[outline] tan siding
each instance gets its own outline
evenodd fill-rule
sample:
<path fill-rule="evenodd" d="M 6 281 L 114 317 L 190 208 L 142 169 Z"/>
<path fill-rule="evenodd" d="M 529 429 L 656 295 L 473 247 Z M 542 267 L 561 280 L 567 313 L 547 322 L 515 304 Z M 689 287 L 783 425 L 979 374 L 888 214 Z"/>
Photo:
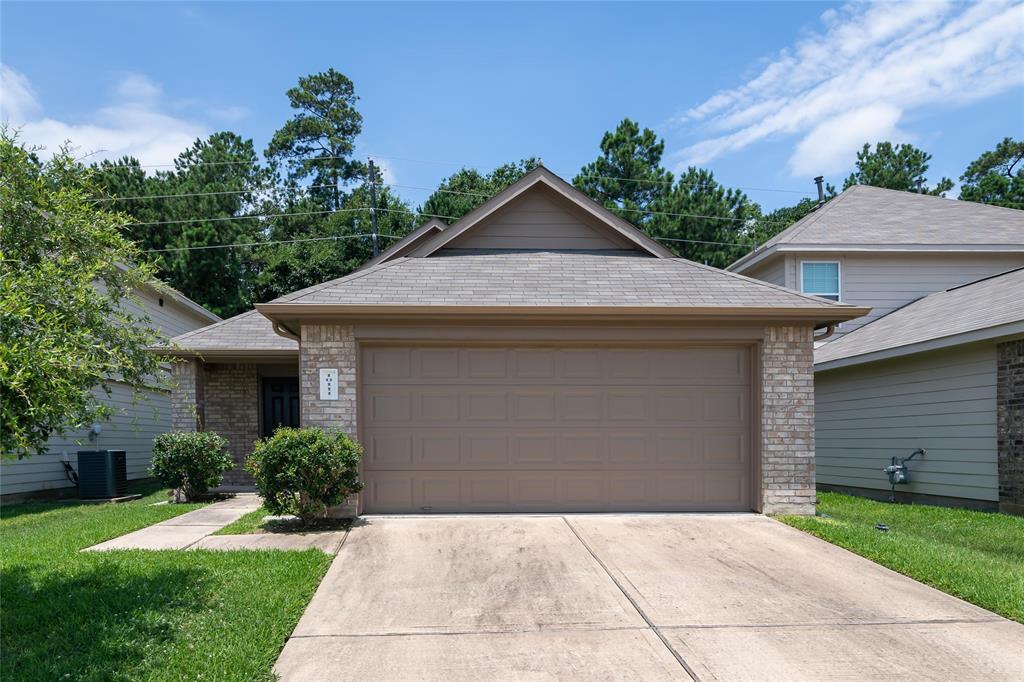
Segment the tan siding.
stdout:
<path fill-rule="evenodd" d="M 69 487 L 61 462 L 65 452 L 74 466 L 78 449 L 124 449 L 127 453 L 128 479 L 147 478 L 153 437 L 171 429 L 170 395 L 166 390 L 145 390 L 135 400 L 130 387 L 115 383 L 109 400 L 99 389 L 96 394 L 115 411 L 111 420 L 102 425 L 103 431 L 97 445 L 89 444 L 86 430 L 70 432 L 63 438 L 51 438 L 48 444 L 50 454 L 0 464 L 0 495 L 14 494 Z M 138 302 L 126 301 L 123 305 L 134 314 L 148 313 L 154 329 L 169 338 L 207 325 L 210 321 L 175 301 L 170 295 L 144 290 L 138 294 Z M 162 297 L 165 305 L 160 306 L 158 299 Z"/>
<path fill-rule="evenodd" d="M 786 269 L 785 259 L 780 257 L 771 260 L 767 264 L 761 265 L 748 271 L 743 274 L 749 277 L 781 286 L 787 286 L 786 279 Z"/>
<path fill-rule="evenodd" d="M 841 302 L 872 307 L 872 311 L 866 316 L 842 324 L 837 332 L 836 338 L 924 296 L 1024 265 L 1024 254 L 864 254 L 814 253 L 794 256 L 795 287 L 799 286 L 799 263 L 804 260 L 839 260 L 841 264 Z"/>
<path fill-rule="evenodd" d="M 462 236 L 454 240 L 445 248 L 496 249 L 577 249 L 591 250 L 634 249 L 633 245 L 594 218 L 548 190 L 538 188 L 525 195 L 512 206 L 502 209 Z"/>
<path fill-rule="evenodd" d="M 918 356 L 817 373 L 815 377 L 817 481 L 827 484 L 882 489 L 890 487 L 882 470 L 893 455 L 906 456 L 921 446 L 927 450 L 927 456 L 910 464 L 911 485 L 899 487 L 908 492 L 994 501 L 998 495 L 995 392 L 995 345 L 986 343 L 922 354 Z"/>

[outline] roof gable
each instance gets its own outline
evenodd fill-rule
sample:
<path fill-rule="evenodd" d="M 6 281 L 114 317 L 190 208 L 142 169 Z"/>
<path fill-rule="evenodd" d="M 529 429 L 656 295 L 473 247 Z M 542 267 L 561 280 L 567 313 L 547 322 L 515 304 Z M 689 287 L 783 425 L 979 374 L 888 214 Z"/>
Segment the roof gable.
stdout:
<path fill-rule="evenodd" d="M 405 255 L 428 238 L 446 229 L 449 224 L 438 218 L 431 219 L 394 243 L 379 255 L 362 265 L 359 269 L 364 269 Z"/>
<path fill-rule="evenodd" d="M 439 234 L 435 235 L 407 253 L 411 257 L 427 257 L 448 246 L 456 247 L 456 240 L 469 239 L 469 232 L 492 226 L 487 220 L 504 209 L 515 209 L 517 204 L 523 203 L 527 195 L 537 197 L 530 191 L 544 188 L 567 203 L 566 210 L 573 211 L 586 219 L 590 229 L 607 229 L 615 246 L 604 246 L 600 248 L 627 248 L 636 249 L 660 258 L 672 258 L 672 252 L 647 236 L 641 231 L 602 206 L 542 166 L 538 167 L 470 212 Z M 503 248 L 518 248 L 510 245 Z"/>

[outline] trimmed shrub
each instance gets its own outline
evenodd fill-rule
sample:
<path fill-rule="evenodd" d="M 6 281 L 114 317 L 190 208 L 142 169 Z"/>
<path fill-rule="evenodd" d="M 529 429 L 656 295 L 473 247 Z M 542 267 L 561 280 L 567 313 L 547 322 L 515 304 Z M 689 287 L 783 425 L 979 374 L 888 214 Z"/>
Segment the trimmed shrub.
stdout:
<path fill-rule="evenodd" d="M 177 499 L 193 500 L 207 493 L 210 487 L 218 486 L 224 473 L 234 468 L 234 461 L 227 449 L 227 440 L 213 432 L 179 432 L 164 433 L 154 439 L 151 474 L 164 484 L 175 489 Z"/>
<path fill-rule="evenodd" d="M 341 503 L 351 494 L 363 488 L 358 479 L 358 465 L 363 452 L 361 446 L 342 432 L 327 433 L 317 428 L 282 428 L 277 429 L 271 437 L 257 441 L 254 452 L 247 460 L 246 469 L 253 475 L 258 492 L 263 498 L 266 509 L 273 515 L 291 514 L 297 516 L 306 524 L 325 516 L 327 508 Z"/>

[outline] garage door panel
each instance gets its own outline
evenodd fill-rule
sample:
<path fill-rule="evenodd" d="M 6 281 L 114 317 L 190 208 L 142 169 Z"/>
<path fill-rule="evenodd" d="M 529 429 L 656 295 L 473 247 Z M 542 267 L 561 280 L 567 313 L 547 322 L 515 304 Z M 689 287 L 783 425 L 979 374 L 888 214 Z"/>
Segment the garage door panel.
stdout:
<path fill-rule="evenodd" d="M 367 512 L 550 511 L 750 509 L 751 425 L 749 350 L 737 347 L 705 348 L 370 348 L 362 350 L 362 437 L 366 444 L 364 508 Z"/>

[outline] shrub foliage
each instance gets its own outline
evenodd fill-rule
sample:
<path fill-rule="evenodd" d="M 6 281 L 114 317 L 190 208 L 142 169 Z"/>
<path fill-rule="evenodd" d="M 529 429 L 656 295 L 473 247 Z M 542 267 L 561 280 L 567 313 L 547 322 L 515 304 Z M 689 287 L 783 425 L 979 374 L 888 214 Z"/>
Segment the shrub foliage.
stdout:
<path fill-rule="evenodd" d="M 230 470 L 235 464 L 227 448 L 227 441 L 221 436 L 213 432 L 201 432 L 170 432 L 162 434 L 154 440 L 152 467 L 152 474 L 164 484 L 174 488 L 187 500 L 192 500 L 205 494 L 210 488 L 219 484 L 224 473 Z"/>
<path fill-rule="evenodd" d="M 362 446 L 342 432 L 326 433 L 318 428 L 278 428 L 271 437 L 257 441 L 254 452 L 247 461 L 246 468 L 254 476 L 256 487 L 263 498 L 265 507 L 273 514 L 294 514 L 306 524 L 324 516 L 327 508 L 339 504 L 348 496 L 363 489 L 358 479 L 358 466 L 362 453 Z"/>

